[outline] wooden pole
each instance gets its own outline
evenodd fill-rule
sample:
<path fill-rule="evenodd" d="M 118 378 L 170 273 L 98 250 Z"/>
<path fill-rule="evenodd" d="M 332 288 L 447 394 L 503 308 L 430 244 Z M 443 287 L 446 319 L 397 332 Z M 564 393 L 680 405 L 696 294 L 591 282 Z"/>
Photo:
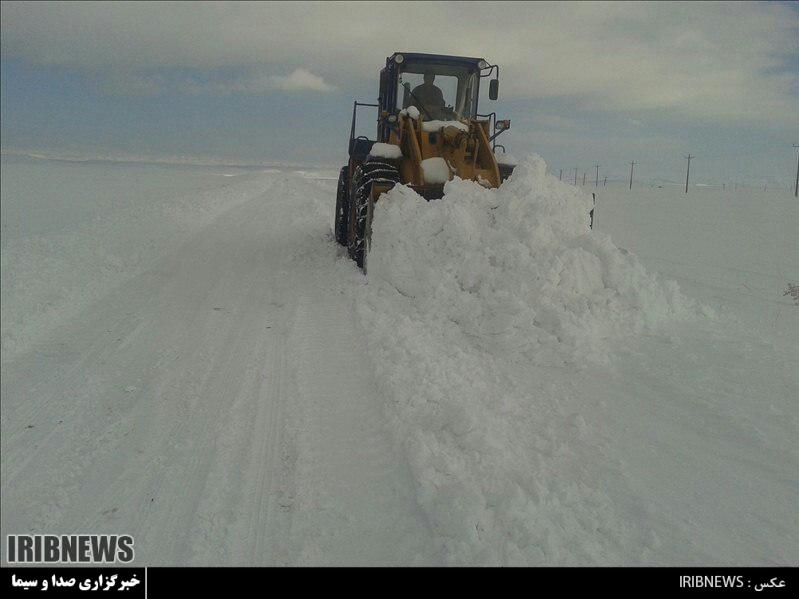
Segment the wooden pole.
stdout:
<path fill-rule="evenodd" d="M 795 188 L 795 197 L 799 197 L 799 158 L 798 156 L 797 163 L 797 170 Z M 799 148 L 799 145 L 794 144 L 793 147 L 795 148 Z"/>

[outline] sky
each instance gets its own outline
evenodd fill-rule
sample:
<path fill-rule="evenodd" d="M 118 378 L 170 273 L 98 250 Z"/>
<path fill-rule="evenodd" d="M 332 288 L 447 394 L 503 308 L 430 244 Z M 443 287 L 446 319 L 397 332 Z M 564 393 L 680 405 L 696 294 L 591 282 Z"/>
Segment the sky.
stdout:
<path fill-rule="evenodd" d="M 599 163 L 601 177 L 626 178 L 633 159 L 641 179 L 679 181 L 685 176 L 685 154 L 696 155 L 690 167 L 699 182 L 771 182 L 788 185 L 795 173 L 799 135 L 799 3 L 387 2 L 223 2 L 106 2 L 3 2 L 1 6 L 0 119 L 3 152 L 30 152 L 87 157 L 128 157 L 258 163 L 282 162 L 333 166 L 345 163 L 353 100 L 375 101 L 379 71 L 395 50 L 483 57 L 501 66 L 500 97 L 495 103 L 481 97 L 481 112 L 495 111 L 513 124 L 500 140 L 516 158 L 535 152 L 543 156 L 555 173 L 594 173 Z"/>

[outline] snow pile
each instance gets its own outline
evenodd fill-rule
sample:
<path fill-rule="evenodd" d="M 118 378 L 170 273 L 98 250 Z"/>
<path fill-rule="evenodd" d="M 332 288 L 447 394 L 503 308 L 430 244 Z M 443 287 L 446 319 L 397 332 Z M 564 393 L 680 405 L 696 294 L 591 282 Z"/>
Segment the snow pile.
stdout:
<path fill-rule="evenodd" d="M 397 186 L 376 204 L 367 284 L 360 292 L 358 308 L 378 379 L 390 399 L 387 409 L 391 427 L 406 452 L 418 485 L 417 496 L 451 564 L 627 563 L 637 558 L 621 548 L 642 546 L 630 537 L 640 534 L 615 513 L 613 503 L 599 488 L 607 481 L 592 480 L 581 461 L 569 462 L 575 440 L 590 440 L 591 428 L 568 401 L 571 374 L 585 365 L 606 363 L 617 339 L 692 312 L 675 283 L 662 283 L 646 272 L 634 256 L 615 247 L 608 236 L 589 231 L 590 196 L 545 174 L 546 164 L 535 155 L 522 163 L 498 191 L 457 179 L 446 183 L 444 199 L 428 203 L 409 188 Z"/>
<path fill-rule="evenodd" d="M 378 142 L 373 144 L 369 154 L 374 157 L 378 157 L 388 159 L 398 159 L 402 158 L 402 151 L 398 145 Z"/>
<path fill-rule="evenodd" d="M 646 272 L 636 257 L 616 247 L 608 236 L 589 231 L 589 215 L 593 199 L 579 190 L 545 174 L 546 164 L 535 156 L 519 166 L 514 174 L 499 190 L 486 189 L 470 181 L 454 180 L 446 184 L 444 201 L 429 202 L 402 185 L 391 191 L 375 208 L 373 244 L 369 257 L 369 287 L 375 292 L 397 291 L 398 308 L 412 308 L 420 314 L 455 321 L 463 333 L 475 341 L 507 344 L 508 348 L 537 357 L 543 347 L 556 347 L 559 354 L 582 360 L 604 361 L 608 339 L 615 335 L 640 332 L 686 310 L 686 303 L 674 282 L 662 283 Z"/>
<path fill-rule="evenodd" d="M 450 169 L 445 159 L 441 157 L 433 157 L 421 161 L 421 166 L 423 173 L 425 182 L 428 184 L 439 184 L 446 183 L 450 177 Z"/>

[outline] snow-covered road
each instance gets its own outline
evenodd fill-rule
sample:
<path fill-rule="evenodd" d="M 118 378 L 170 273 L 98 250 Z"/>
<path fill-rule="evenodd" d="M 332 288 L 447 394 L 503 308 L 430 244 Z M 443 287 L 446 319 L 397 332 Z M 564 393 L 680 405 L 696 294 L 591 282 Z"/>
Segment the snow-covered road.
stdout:
<path fill-rule="evenodd" d="M 783 292 L 787 283 L 797 283 L 796 208 L 787 198 L 708 195 L 698 202 L 654 190 L 601 192 L 597 232 L 586 230 L 584 194 L 543 174 L 543 162 L 531 159 L 500 192 L 453 183 L 444 201 L 428 204 L 400 189 L 378 208 L 368 284 L 331 238 L 335 172 L 236 172 L 236 176 L 102 165 L 4 164 L 2 274 L 2 533 L 132 533 L 139 565 L 375 564 L 725 564 L 782 565 L 799 563 L 799 409 L 798 307 Z M 662 269 L 679 282 L 685 295 L 651 272 Z"/>
<path fill-rule="evenodd" d="M 436 563 L 429 534 L 414 499 L 413 486 L 405 461 L 395 453 L 383 425 L 374 384 L 339 277 L 350 276 L 357 285 L 358 274 L 337 264 L 338 255 L 329 240 L 329 225 L 316 214 L 310 198 L 325 198 L 318 182 L 298 177 L 262 177 L 263 192 L 231 206 L 171 252 L 58 328 L 16 360 L 4 364 L 2 382 L 3 531 L 60 532 L 133 532 L 138 559 L 151 564 L 367 564 Z"/>

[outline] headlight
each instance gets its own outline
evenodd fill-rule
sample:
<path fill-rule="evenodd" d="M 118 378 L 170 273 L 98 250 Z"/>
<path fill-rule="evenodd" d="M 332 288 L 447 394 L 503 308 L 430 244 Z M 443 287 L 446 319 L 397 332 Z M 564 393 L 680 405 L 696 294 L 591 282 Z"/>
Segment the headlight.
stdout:
<path fill-rule="evenodd" d="M 478 67 L 482 70 L 487 68 L 490 66 L 488 62 L 486 60 L 482 59 L 478 62 Z"/>
<path fill-rule="evenodd" d="M 403 62 L 404 60 L 404 56 L 400 54 L 396 54 L 394 58 L 395 62 L 399 64 Z"/>

